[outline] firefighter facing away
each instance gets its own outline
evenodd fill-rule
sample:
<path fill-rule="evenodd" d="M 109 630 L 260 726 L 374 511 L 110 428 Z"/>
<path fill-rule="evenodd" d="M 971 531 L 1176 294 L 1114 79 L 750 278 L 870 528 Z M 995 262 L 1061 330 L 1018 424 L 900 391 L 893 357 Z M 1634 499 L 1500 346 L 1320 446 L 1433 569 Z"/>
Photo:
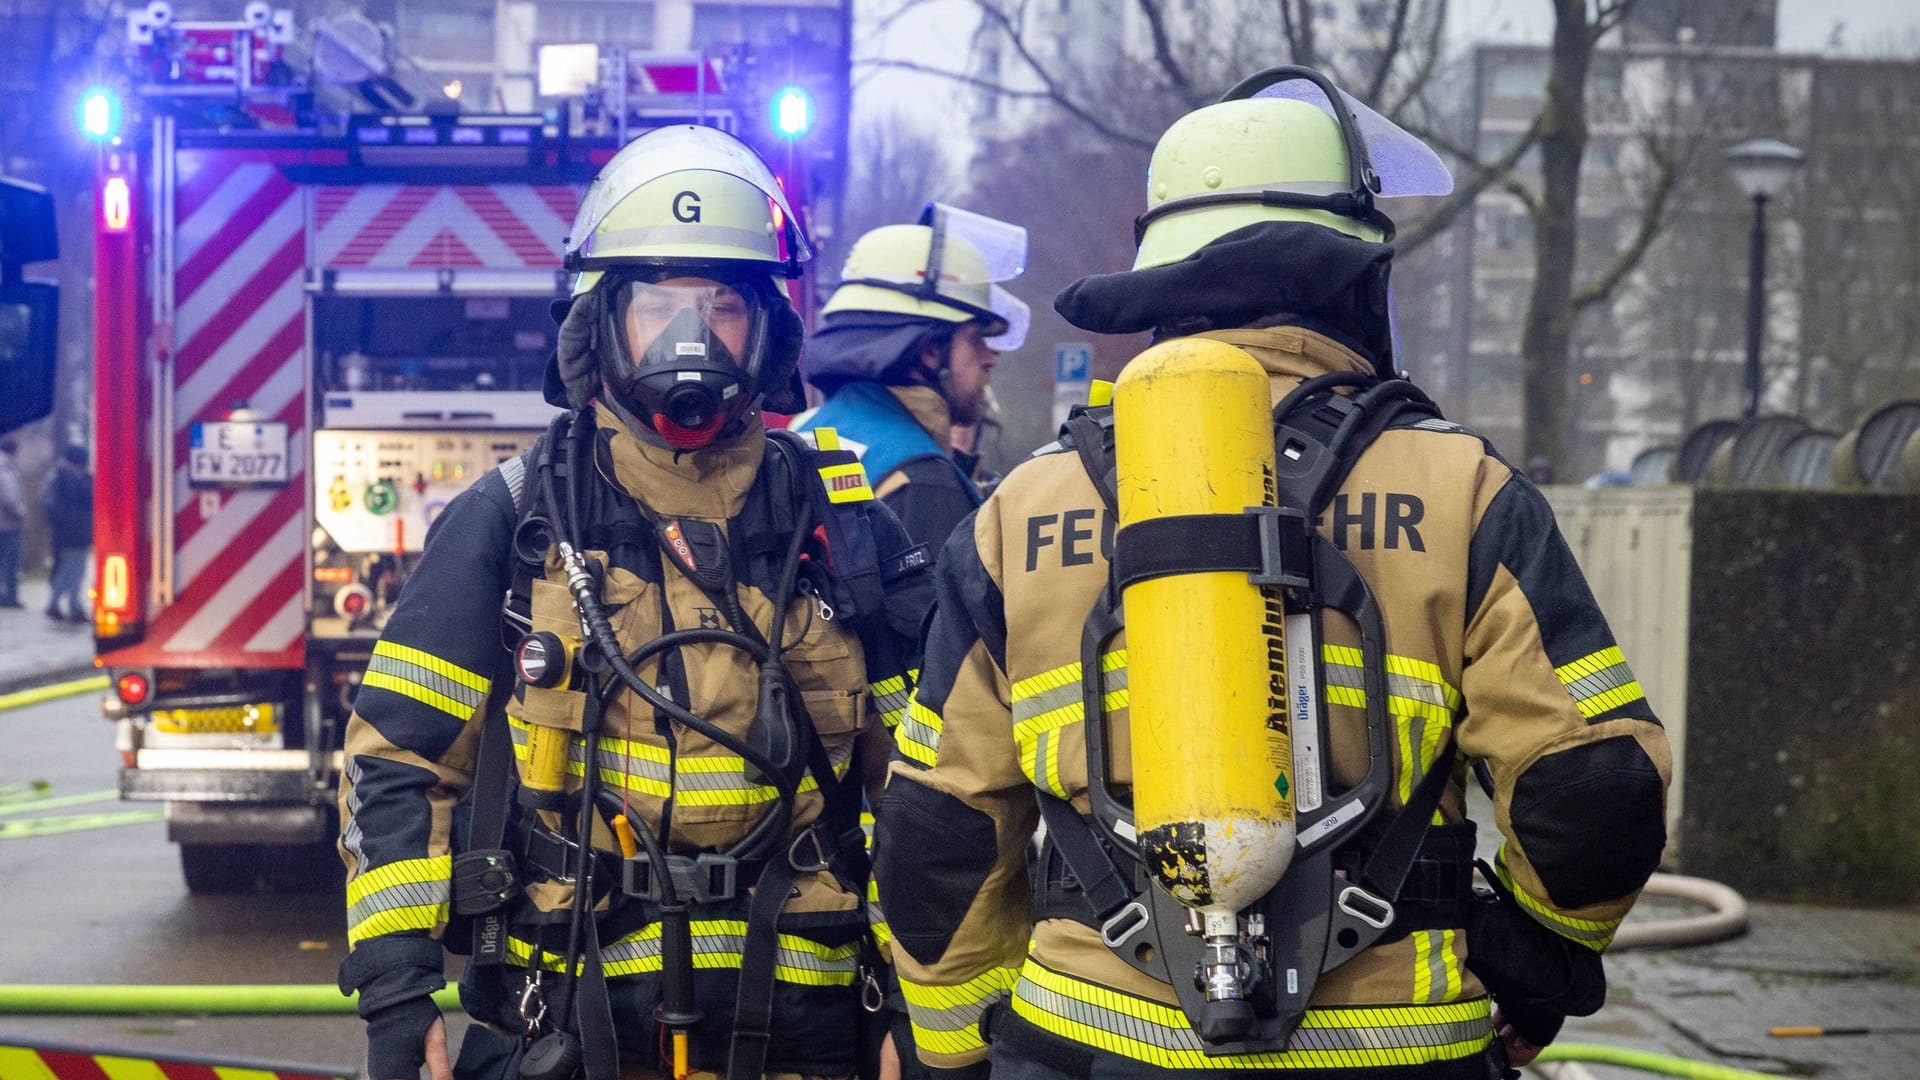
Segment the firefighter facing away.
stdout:
<path fill-rule="evenodd" d="M 1605 997 L 1600 955 L 1661 855 L 1669 758 L 1663 735 L 1536 488 L 1470 431 L 1445 421 L 1397 368 L 1388 302 L 1392 226 L 1376 198 L 1446 193 L 1452 181 L 1434 153 L 1308 68 L 1269 69 L 1171 126 L 1154 149 L 1133 269 L 1074 282 L 1055 301 L 1067 321 L 1096 333 L 1154 332 L 1156 344 L 1122 371 L 1111 406 L 1076 413 L 1056 443 L 1017 467 L 941 552 L 922 668 L 880 813 L 875 857 L 920 1056 L 939 1072 L 1042 1079 L 1190 1074 L 1482 1080 L 1508 1072 Z M 1478 891 L 1463 788 L 1473 764 L 1489 779 L 1504 843 Z M 1027 847 L 1041 820 L 1048 838 L 1030 864 Z"/>
<path fill-rule="evenodd" d="M 455 1076 L 606 1080 L 713 1073 L 741 1080 L 782 1073 L 835 1077 L 855 1072 L 866 1010 L 878 993 L 867 923 L 859 745 L 883 714 L 903 712 L 914 637 L 927 601 L 927 556 L 877 501 L 852 453 L 764 428 L 760 409 L 797 410 L 801 324 L 777 278 L 796 274 L 810 252 L 772 174 L 747 147 L 716 129 L 686 126 L 651 131 L 617 153 L 588 188 L 567 245 L 567 267 L 579 274 L 545 383 L 548 401 L 567 409 L 534 448 L 487 474 L 442 513 L 370 660 L 348 729 L 341 803 L 351 951 L 339 979 L 368 1022 L 370 1076 L 383 1080 L 447 1072 L 444 1027 L 429 994 L 442 985 L 443 951 L 470 953 L 460 992 L 475 1020 L 452 1071 Z"/>
<path fill-rule="evenodd" d="M 828 400 L 795 426 L 801 430 L 826 425 L 856 444 L 879 497 L 894 509 L 912 537 L 938 546 L 981 500 L 973 476 L 978 460 L 951 445 L 950 428 L 978 425 L 990 411 L 989 381 L 999 353 L 1021 347 L 1029 320 L 1027 306 L 999 285 L 1023 273 L 1027 248 L 1026 229 L 939 203 L 931 203 L 917 225 L 886 225 L 859 237 L 849 253 L 839 286 L 823 309 L 823 325 L 807 345 L 806 377 Z"/>

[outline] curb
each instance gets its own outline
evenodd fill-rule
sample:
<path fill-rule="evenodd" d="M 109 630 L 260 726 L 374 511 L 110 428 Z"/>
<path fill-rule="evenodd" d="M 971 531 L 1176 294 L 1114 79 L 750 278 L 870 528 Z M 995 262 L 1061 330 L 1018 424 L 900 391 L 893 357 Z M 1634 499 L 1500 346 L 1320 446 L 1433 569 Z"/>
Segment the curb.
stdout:
<path fill-rule="evenodd" d="M 106 676 L 90 663 L 45 671 L 33 675 L 0 680 L 0 712 L 106 688 L 108 684 Z"/>

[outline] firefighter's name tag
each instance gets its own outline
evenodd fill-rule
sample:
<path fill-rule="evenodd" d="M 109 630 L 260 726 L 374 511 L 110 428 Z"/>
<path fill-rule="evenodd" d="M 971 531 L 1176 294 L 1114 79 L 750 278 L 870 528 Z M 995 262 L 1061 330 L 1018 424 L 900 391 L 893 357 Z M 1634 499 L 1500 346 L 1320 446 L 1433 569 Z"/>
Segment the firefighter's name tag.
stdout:
<path fill-rule="evenodd" d="M 197 486 L 231 486 L 284 485 L 289 479 L 288 445 L 288 425 L 283 422 L 228 421 L 224 422 L 196 422 L 191 425 L 188 475 L 190 483 Z"/>

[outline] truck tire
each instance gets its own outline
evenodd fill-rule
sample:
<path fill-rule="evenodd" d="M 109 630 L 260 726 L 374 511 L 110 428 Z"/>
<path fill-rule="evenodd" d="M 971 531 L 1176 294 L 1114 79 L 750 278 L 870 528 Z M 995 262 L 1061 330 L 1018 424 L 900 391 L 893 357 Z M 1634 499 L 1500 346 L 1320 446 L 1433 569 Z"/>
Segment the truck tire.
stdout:
<path fill-rule="evenodd" d="M 269 853 L 266 863 L 268 889 L 277 893 L 323 894 L 328 892 L 344 895 L 345 867 L 333 842 L 329 841 L 309 844 L 268 846 L 262 850 Z"/>
<path fill-rule="evenodd" d="M 229 894 L 253 891 L 262 870 L 262 856 L 267 849 L 261 846 L 181 843 L 179 847 L 183 876 L 189 891 L 194 894 L 210 895 Z"/>

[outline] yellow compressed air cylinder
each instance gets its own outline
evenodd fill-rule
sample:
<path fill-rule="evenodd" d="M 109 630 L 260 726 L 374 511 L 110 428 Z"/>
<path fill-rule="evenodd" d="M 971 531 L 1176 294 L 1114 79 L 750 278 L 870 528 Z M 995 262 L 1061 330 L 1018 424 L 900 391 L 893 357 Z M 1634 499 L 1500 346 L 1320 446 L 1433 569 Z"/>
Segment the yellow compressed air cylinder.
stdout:
<path fill-rule="evenodd" d="M 1131 584 L 1123 593 L 1127 640 L 1133 805 L 1139 845 L 1151 877 L 1184 905 L 1207 913 L 1208 935 L 1230 934 L 1235 915 L 1271 890 L 1285 872 L 1294 846 L 1293 763 L 1286 702 L 1284 612 L 1279 591 L 1253 585 L 1245 571 L 1172 574 Z M 1135 357 L 1120 374 L 1114 390 L 1119 529 L 1160 517 L 1240 513 L 1276 501 L 1269 381 L 1261 366 L 1243 350 L 1209 339 L 1185 338 L 1156 345 Z"/>

